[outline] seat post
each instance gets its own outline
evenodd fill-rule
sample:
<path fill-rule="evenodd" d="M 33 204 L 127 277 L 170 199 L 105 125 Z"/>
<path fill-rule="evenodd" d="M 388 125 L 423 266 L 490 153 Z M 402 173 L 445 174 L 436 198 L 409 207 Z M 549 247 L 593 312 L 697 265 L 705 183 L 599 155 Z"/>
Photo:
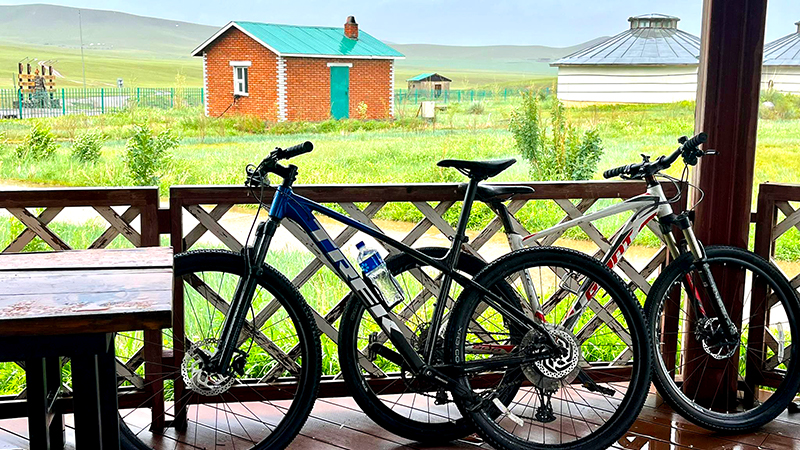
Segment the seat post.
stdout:
<path fill-rule="evenodd" d="M 449 268 L 454 268 L 457 264 L 461 246 L 465 242 L 467 242 L 466 231 L 477 190 L 478 185 L 481 180 L 477 178 L 470 176 L 465 195 L 462 208 L 456 230 L 456 235 L 454 236 L 453 243 L 449 252 L 445 257 L 445 262 Z"/>

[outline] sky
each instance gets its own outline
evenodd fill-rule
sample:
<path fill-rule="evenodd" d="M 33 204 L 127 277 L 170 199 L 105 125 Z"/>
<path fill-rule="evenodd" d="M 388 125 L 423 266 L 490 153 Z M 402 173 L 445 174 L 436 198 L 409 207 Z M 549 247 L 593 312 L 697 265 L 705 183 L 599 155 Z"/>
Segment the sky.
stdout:
<path fill-rule="evenodd" d="M 354 15 L 362 29 L 383 40 L 399 44 L 418 43 L 457 45 L 540 45 L 560 47 L 573 45 L 602 36 L 614 35 L 628 28 L 627 17 L 640 14 L 661 13 L 680 17 L 679 28 L 696 35 L 700 33 L 702 0 L 444 0 L 368 0 L 346 1 L 314 0 L 247 0 L 243 2 L 198 0 L 54 0 L 54 4 L 85 8 L 112 10 L 153 17 L 219 26 L 233 20 L 241 20 L 302 25 L 341 26 L 348 15 Z M 766 41 L 771 41 L 796 30 L 794 22 L 800 21 L 800 0 L 769 0 Z M 0 4 L 22 4 L 18 1 L 0 0 Z"/>

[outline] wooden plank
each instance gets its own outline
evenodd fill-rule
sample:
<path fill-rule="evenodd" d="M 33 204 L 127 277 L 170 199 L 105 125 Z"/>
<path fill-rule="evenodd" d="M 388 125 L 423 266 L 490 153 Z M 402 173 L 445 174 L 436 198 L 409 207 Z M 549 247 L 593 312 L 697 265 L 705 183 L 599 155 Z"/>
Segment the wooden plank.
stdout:
<path fill-rule="evenodd" d="M 129 221 L 125 220 L 110 207 L 106 206 L 98 206 L 94 208 L 103 218 L 107 220 L 112 227 L 117 230 L 118 233 L 126 237 L 133 245 L 137 247 L 141 246 L 141 235 L 129 225 Z M 129 210 L 135 208 L 131 207 Z"/>
<path fill-rule="evenodd" d="M 62 240 L 54 233 L 38 218 L 24 208 L 8 208 L 8 211 L 24 224 L 28 228 L 32 230 L 39 237 L 50 246 L 54 250 L 69 250 L 71 247 Z"/>
<path fill-rule="evenodd" d="M 172 248 L 168 247 L 150 247 L 152 248 L 75 250 L 59 252 L 33 253 L 0 254 L 0 272 L 25 270 L 26 271 L 80 269 L 121 269 L 144 268 L 172 268 L 173 262 Z"/>
<path fill-rule="evenodd" d="M 463 201 L 464 192 L 461 184 L 421 184 L 343 185 L 297 185 L 292 188 L 295 193 L 321 203 L 356 202 L 378 202 Z M 575 181 L 563 182 L 550 182 L 500 183 L 486 183 L 491 186 L 517 186 L 521 185 L 533 187 L 535 192 L 528 194 L 518 194 L 514 199 L 523 200 L 541 199 L 598 198 L 628 198 L 642 194 L 641 182 L 624 181 Z M 249 188 L 242 186 L 173 186 L 169 195 L 184 204 L 216 204 L 221 203 L 254 204 L 258 201 L 252 196 Z M 663 185 L 667 197 L 674 196 L 677 191 L 670 182 Z M 265 202 L 273 195 L 275 187 L 265 189 Z"/>
<path fill-rule="evenodd" d="M 201 223 L 218 238 L 229 248 L 235 252 L 239 252 L 242 250 L 243 246 L 237 239 L 226 230 L 207 212 L 200 205 L 185 205 L 184 208 L 188 211 Z"/>
<path fill-rule="evenodd" d="M 197 242 L 208 229 L 201 223 L 198 223 L 190 232 L 185 235 L 184 240 L 187 248 L 189 248 Z M 215 206 L 209 214 L 215 221 L 219 221 L 227 211 L 228 211 L 234 206 L 231 204 L 220 204 Z"/>
<path fill-rule="evenodd" d="M 3 253 L 13 253 L 22 251 L 27 244 L 38 235 L 29 228 L 26 228 L 22 233 L 3 250 Z M 47 225 L 64 209 L 61 207 L 48 207 L 37 217 L 43 225 Z"/>
<path fill-rule="evenodd" d="M 0 208 L 62 207 L 79 206 L 89 207 L 94 206 L 142 206 L 148 202 L 148 195 L 157 194 L 159 188 L 153 187 L 134 187 L 126 188 L 91 187 L 87 188 L 59 188 L 37 189 L 27 188 L 19 190 L 7 189 L 0 191 Z"/>
<path fill-rule="evenodd" d="M 115 226 L 111 226 L 102 233 L 88 248 L 93 249 L 106 248 L 120 233 L 120 229 Z M 131 206 L 120 216 L 118 216 L 121 221 L 128 224 L 134 220 L 139 214 L 139 208 Z M 138 244 L 134 243 L 135 246 L 140 246 L 141 240 L 141 236 L 136 231 L 131 229 L 136 235 Z M 95 209 L 100 208 L 105 208 L 112 209 L 109 207 L 95 207 Z"/>
<path fill-rule="evenodd" d="M 772 241 L 776 240 L 790 229 L 794 227 L 800 230 L 800 207 L 796 211 L 790 206 L 788 202 L 775 202 L 775 204 L 784 214 L 786 216 L 784 220 L 774 226 L 772 234 Z"/>

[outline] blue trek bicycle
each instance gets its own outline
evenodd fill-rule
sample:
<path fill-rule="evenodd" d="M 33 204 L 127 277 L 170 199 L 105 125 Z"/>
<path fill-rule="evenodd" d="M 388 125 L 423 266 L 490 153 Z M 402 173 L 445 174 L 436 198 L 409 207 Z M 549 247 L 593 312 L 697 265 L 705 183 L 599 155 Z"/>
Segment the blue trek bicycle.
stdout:
<path fill-rule="evenodd" d="M 180 367 L 165 368 L 161 381 L 166 409 L 154 415 L 148 402 L 120 412 L 127 448 L 159 448 L 164 445 L 215 448 L 284 449 L 296 437 L 311 412 L 318 389 L 322 365 L 319 335 L 313 314 L 300 293 L 279 271 L 264 262 L 278 226 L 286 219 L 301 229 L 328 268 L 352 291 L 339 326 L 339 363 L 351 394 L 366 413 L 389 431 L 420 441 L 452 440 L 476 431 L 496 449 L 553 449 L 606 448 L 623 435 L 640 411 L 649 387 L 651 367 L 647 332 L 639 305 L 620 277 L 592 258 L 566 249 L 539 247 L 514 251 L 487 265 L 462 249 L 473 201 L 484 201 L 499 209 L 506 233 L 515 233 L 502 200 L 531 189 L 523 187 L 491 187 L 478 184 L 510 167 L 515 160 L 481 161 L 444 160 L 438 165 L 453 168 L 468 176 L 461 213 L 450 248 L 412 248 L 362 223 L 292 192 L 299 168 L 280 163 L 313 150 L 311 142 L 285 149 L 276 148 L 257 166 L 247 166 L 247 182 L 262 205 L 270 173 L 282 178 L 269 208 L 269 220 L 256 226 L 254 243 L 239 253 L 217 250 L 192 251 L 175 256 L 176 289 L 184 295 L 185 336 L 173 344 L 183 349 Z M 381 242 L 391 251 L 386 264 L 404 290 L 405 301 L 390 306 L 367 277 L 362 277 L 313 214 L 323 214 Z"/>

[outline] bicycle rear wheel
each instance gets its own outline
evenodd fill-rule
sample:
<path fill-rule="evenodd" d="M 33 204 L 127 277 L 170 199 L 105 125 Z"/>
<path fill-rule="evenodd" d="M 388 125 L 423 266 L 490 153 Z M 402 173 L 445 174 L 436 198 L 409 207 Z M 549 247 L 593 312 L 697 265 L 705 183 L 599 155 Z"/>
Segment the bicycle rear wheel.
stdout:
<path fill-rule="evenodd" d="M 516 251 L 497 260 L 478 275 L 476 281 L 514 306 L 533 301 L 528 293 L 537 297 L 547 320 L 546 327 L 565 353 L 559 357 L 524 363 L 512 363 L 499 375 L 493 367 L 504 358 L 513 361 L 534 355 L 543 348 L 543 334 L 532 327 L 508 326 L 516 322 L 502 308 L 496 309 L 477 289 L 466 290 L 457 301 L 447 332 L 446 350 L 450 362 L 456 366 L 471 367 L 475 372 L 458 378 L 460 383 L 480 396 L 482 402 L 476 406 L 458 398 L 457 403 L 463 414 L 473 421 L 484 439 L 497 449 L 593 449 L 608 448 L 628 430 L 642 408 L 650 383 L 650 359 L 647 333 L 640 307 L 621 279 L 597 261 L 575 251 L 544 247 Z M 582 287 L 592 286 L 589 306 L 570 328 L 567 319 Z M 496 401 L 514 382 L 518 386 L 513 399 L 505 406 Z M 523 271 L 527 271 L 532 286 L 523 286 Z M 479 370 L 483 361 L 487 369 Z"/>
<path fill-rule="evenodd" d="M 158 377 L 140 387 L 136 395 L 120 395 L 121 434 L 125 449 L 177 448 L 184 444 L 190 448 L 284 449 L 296 437 L 313 407 L 321 374 L 321 353 L 318 333 L 310 309 L 300 294 L 288 280 L 273 268 L 266 266 L 259 278 L 250 313 L 240 337 L 234 364 L 240 366 L 242 374 L 229 377 L 209 375 L 202 370 L 204 358 L 213 353 L 219 341 L 223 322 L 238 282 L 246 271 L 242 255 L 220 250 L 202 250 L 176 255 L 174 266 L 177 288 L 183 290 L 185 341 L 183 359 L 164 364 Z M 163 403 L 155 401 L 163 396 Z"/>
<path fill-rule="evenodd" d="M 360 299 L 351 294 L 341 320 L 339 336 L 339 354 L 342 374 L 351 395 L 366 414 L 385 429 L 400 436 L 420 442 L 448 442 L 473 433 L 473 426 L 467 419 L 462 417 L 448 392 L 439 392 L 440 398 L 436 398 L 436 386 L 416 380 L 412 374 L 404 371 L 400 366 L 369 350 L 370 343 L 378 343 L 394 349 L 365 307 Z M 405 301 L 393 308 L 393 312 L 403 319 L 413 336 L 412 342 L 421 354 L 427 339 L 427 333 L 442 276 L 438 270 L 423 265 L 409 254 L 401 253 L 387 258 L 386 263 L 389 270 L 400 283 L 406 296 Z M 457 270 L 472 276 L 476 275 L 487 264 L 470 254 L 461 254 Z M 421 248 L 421 252 L 433 258 L 442 258 L 447 252 L 448 248 Z M 454 283 L 452 296 L 456 297 L 460 292 L 460 286 Z"/>
<path fill-rule="evenodd" d="M 736 324 L 740 323 L 738 339 L 731 342 L 722 342 L 714 337 L 720 322 L 715 316 L 706 321 L 696 321 L 691 299 L 698 295 L 707 313 L 712 315 L 711 300 L 694 267 L 692 255 L 686 254 L 675 260 L 659 277 L 649 293 L 645 306 L 654 350 L 654 383 L 659 392 L 672 407 L 686 418 L 703 427 L 722 432 L 745 432 L 758 428 L 778 416 L 794 398 L 800 386 L 799 347 L 792 342 L 799 334 L 800 307 L 794 290 L 784 276 L 766 260 L 746 250 L 730 247 L 707 247 L 705 251 L 712 275 L 723 296 L 723 302 L 738 305 L 727 312 Z M 758 300 L 767 298 L 768 306 Z M 762 290 L 762 295 L 753 295 L 758 290 Z M 725 298 L 726 293 L 734 299 Z"/>

